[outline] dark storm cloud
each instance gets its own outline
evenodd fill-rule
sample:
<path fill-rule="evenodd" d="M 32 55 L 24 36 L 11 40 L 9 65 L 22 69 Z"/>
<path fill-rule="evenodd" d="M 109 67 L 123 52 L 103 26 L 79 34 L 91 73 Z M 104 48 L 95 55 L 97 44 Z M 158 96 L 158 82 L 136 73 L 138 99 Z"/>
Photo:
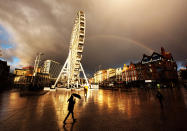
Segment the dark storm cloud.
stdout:
<path fill-rule="evenodd" d="M 87 72 L 92 72 L 98 69 L 98 65 L 102 65 L 101 68 L 115 67 L 120 66 L 131 61 L 136 61 L 140 60 L 143 53 L 149 54 L 154 50 L 159 51 L 161 46 L 164 46 L 167 50 L 171 51 L 175 59 L 179 61 L 186 59 L 187 23 L 187 0 L 159 0 L 155 1 L 145 0 L 52 0 L 54 1 L 48 0 L 0 0 L 0 24 L 9 31 L 14 40 L 15 46 L 14 50 L 9 53 L 10 55 L 15 56 L 21 59 L 20 63 L 23 65 L 27 64 L 31 64 L 37 52 L 42 52 L 46 55 L 44 57 L 56 60 L 63 63 L 68 53 L 69 43 L 74 19 L 77 11 L 82 9 L 86 14 L 86 38 L 83 59 L 83 65 Z"/>

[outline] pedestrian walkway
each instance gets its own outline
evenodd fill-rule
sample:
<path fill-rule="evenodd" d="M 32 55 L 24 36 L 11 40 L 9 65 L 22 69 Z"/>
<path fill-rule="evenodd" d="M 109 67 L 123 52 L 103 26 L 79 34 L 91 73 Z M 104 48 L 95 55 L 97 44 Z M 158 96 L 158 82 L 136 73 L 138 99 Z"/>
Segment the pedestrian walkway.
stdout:
<path fill-rule="evenodd" d="M 71 116 L 67 119 L 65 127 L 63 125 L 63 121 L 68 113 L 68 100 L 72 93 L 71 91 L 67 90 L 63 90 L 59 91 L 49 92 L 43 95 L 31 96 L 20 96 L 19 92 L 13 92 L 9 91 L 0 94 L 0 130 L 5 131 L 12 131 L 16 130 L 23 131 L 36 131 L 47 130 L 51 131 L 66 130 L 74 130 L 72 131 L 81 130 L 94 130 L 92 131 L 101 130 L 140 130 L 144 131 L 173 130 L 187 130 L 187 124 L 186 126 L 187 116 L 187 105 L 185 104 L 187 100 L 187 90 L 183 89 L 164 89 L 160 90 L 160 91 L 164 97 L 164 102 L 163 100 L 164 108 L 162 109 L 160 108 L 160 104 L 156 96 L 157 91 L 153 90 L 134 89 L 121 91 L 117 90 L 114 91 L 110 90 L 89 90 L 85 96 L 84 90 L 76 91 L 72 92 L 81 95 L 81 99 L 76 99 L 76 103 L 74 109 L 74 116 L 77 120 L 73 123 Z"/>

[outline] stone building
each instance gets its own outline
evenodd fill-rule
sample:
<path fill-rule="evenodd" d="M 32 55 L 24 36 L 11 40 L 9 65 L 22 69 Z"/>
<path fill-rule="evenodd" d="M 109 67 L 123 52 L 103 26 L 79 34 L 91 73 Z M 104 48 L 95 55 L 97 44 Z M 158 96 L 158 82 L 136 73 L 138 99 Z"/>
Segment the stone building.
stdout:
<path fill-rule="evenodd" d="M 136 65 L 131 62 L 129 66 L 124 65 L 124 67 L 122 73 L 122 80 L 126 82 L 127 83 L 131 82 L 136 81 L 138 76 L 137 75 Z"/>
<path fill-rule="evenodd" d="M 35 76 L 33 76 L 33 72 L 34 68 L 31 66 L 27 66 L 29 67 L 24 67 L 20 69 L 18 68 L 17 67 L 14 71 L 15 78 L 14 79 L 14 86 L 17 87 L 27 87 L 33 84 L 34 85 L 45 86 L 49 86 L 50 82 L 49 77 L 49 75 L 45 73 L 41 73 L 40 70 L 40 68 L 37 69 L 37 75 Z"/>
<path fill-rule="evenodd" d="M 145 55 L 144 53 L 142 60 L 139 62 L 135 64 L 131 63 L 125 71 L 124 69 L 122 75 L 123 77 L 123 81 L 124 79 L 127 83 L 130 82 L 135 81 L 141 83 L 147 82 L 156 83 L 160 83 L 175 82 L 178 80 L 177 71 L 177 65 L 172 56 L 170 52 L 166 52 L 163 47 L 162 49 L 161 47 L 161 53 L 153 52 L 151 56 Z"/>

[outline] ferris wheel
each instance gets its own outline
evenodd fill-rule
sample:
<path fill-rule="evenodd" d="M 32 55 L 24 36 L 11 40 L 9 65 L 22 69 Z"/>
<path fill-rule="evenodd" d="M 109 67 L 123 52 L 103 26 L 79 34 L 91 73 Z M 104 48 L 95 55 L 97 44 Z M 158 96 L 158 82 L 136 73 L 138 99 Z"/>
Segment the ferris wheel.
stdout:
<path fill-rule="evenodd" d="M 82 56 L 84 44 L 85 36 L 85 27 L 86 23 L 85 19 L 85 15 L 83 11 L 79 11 L 77 14 L 75 19 L 73 28 L 71 36 L 69 51 L 69 53 L 64 65 L 55 83 L 52 87 L 53 88 L 55 88 L 60 79 L 67 79 L 63 82 L 67 85 L 67 89 L 68 88 L 78 87 L 80 84 L 80 73 L 82 70 L 85 79 L 86 81 L 87 86 L 89 87 L 89 84 L 86 76 L 81 63 Z"/>

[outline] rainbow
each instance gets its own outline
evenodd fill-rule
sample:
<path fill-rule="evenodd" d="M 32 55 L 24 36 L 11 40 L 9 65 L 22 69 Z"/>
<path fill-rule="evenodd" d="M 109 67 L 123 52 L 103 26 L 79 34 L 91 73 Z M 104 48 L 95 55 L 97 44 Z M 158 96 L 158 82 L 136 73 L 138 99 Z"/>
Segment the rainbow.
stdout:
<path fill-rule="evenodd" d="M 109 38 L 116 39 L 124 41 L 127 41 L 131 43 L 136 44 L 136 45 L 141 47 L 147 50 L 148 50 L 151 54 L 154 50 L 142 43 L 132 39 L 125 37 L 113 35 L 97 35 L 95 36 L 87 37 L 88 40 L 99 38 Z"/>

